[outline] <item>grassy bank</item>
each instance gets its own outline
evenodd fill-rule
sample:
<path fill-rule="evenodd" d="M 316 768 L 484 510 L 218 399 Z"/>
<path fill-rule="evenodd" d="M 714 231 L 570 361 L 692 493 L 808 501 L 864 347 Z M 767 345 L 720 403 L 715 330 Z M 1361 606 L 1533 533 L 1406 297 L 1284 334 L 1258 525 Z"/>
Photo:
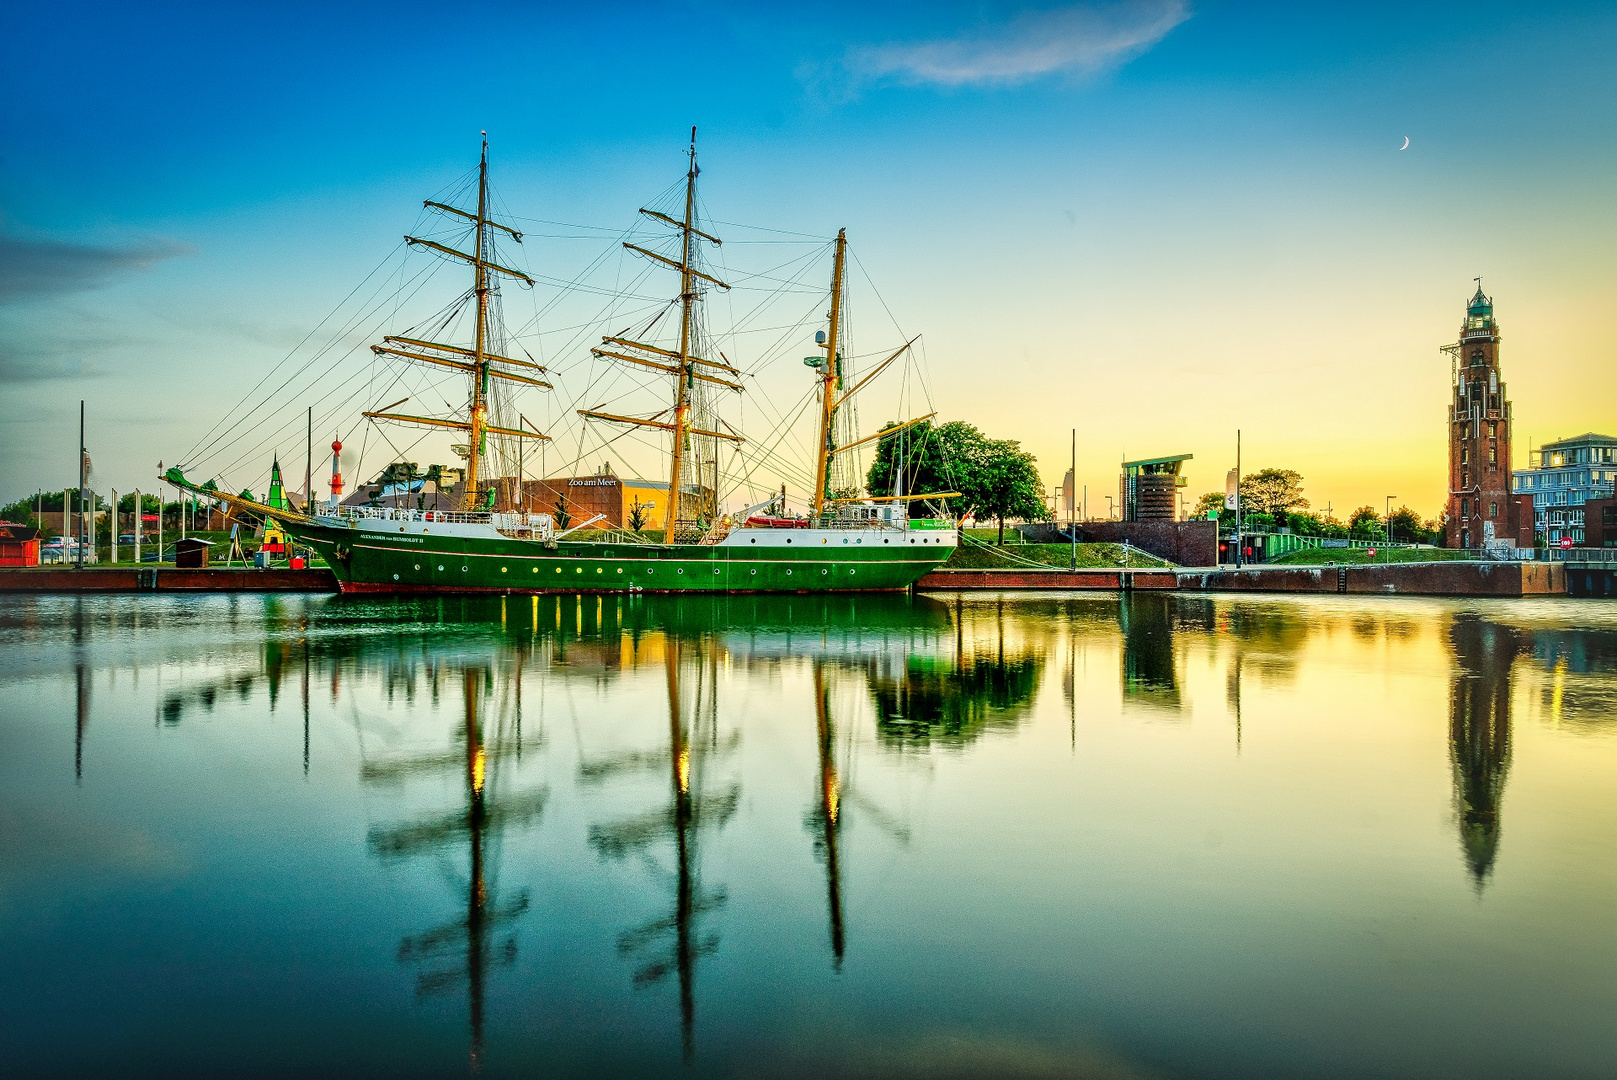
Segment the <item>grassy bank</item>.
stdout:
<path fill-rule="evenodd" d="M 1364 548 L 1309 548 L 1292 552 L 1273 560 L 1265 565 L 1381 565 L 1396 563 L 1464 560 L 1472 557 L 1467 551 L 1454 549 L 1428 548 L 1409 549 L 1405 548 L 1378 549 L 1373 559 Z"/>
<path fill-rule="evenodd" d="M 1027 561 L 1064 569 L 1071 565 L 1073 550 L 1071 544 L 1028 544 L 1008 545 L 1003 548 L 978 546 L 970 543 L 959 548 L 942 566 L 946 569 L 1011 569 L 1026 568 Z M 1077 563 L 1078 568 L 1118 568 L 1124 564 L 1123 546 L 1116 544 L 1086 543 L 1076 545 Z M 1136 548 L 1129 548 L 1127 565 L 1133 568 L 1160 567 L 1170 565 L 1161 560 L 1145 554 Z"/>

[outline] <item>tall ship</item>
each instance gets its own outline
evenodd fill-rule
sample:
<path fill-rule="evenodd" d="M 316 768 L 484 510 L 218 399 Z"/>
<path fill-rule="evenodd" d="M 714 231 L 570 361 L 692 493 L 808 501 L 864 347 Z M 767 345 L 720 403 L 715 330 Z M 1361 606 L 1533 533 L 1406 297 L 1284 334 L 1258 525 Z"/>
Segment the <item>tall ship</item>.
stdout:
<path fill-rule="evenodd" d="M 816 354 L 803 360 L 812 373 L 816 423 L 812 485 L 796 515 L 788 511 L 784 484 L 767 499 L 726 514 L 720 494 L 720 446 L 745 444 L 747 437 L 720 416 L 714 394 L 741 394 L 743 372 L 705 339 L 699 314 L 706 292 L 731 288 L 699 259 L 699 246 L 723 243 L 698 220 L 696 143 L 693 127 L 683 188 L 683 214 L 641 208 L 643 218 L 670 232 L 667 254 L 626 241 L 621 246 L 659 271 L 677 273 L 679 292 L 644 326 L 605 335 L 590 352 L 595 361 L 625 366 L 663 381 L 665 408 L 647 417 L 595 407 L 575 409 L 581 423 L 650 432 L 667 444 L 667 483 L 661 499 L 661 530 L 592 529 L 600 515 L 575 525 L 556 514 L 535 512 L 522 478 L 496 475 L 512 447 L 549 441 L 511 403 L 510 388 L 553 389 L 544 365 L 515 357 L 497 311 L 501 280 L 533 287 L 534 278 L 501 262 L 495 239 L 520 243 L 523 233 L 491 216 L 487 137 L 483 141 L 472 209 L 428 200 L 424 208 L 465 226 L 470 250 L 408 235 L 405 243 L 471 269 L 471 340 L 457 343 L 434 340 L 418 330 L 382 337 L 372 354 L 464 378 L 464 406 L 443 417 L 397 411 L 409 398 L 361 414 L 371 422 L 450 431 L 466 440 L 455 448 L 466 460 L 454 507 L 318 503 L 307 489 L 301 506 L 281 496 L 230 495 L 214 480 L 196 484 L 178 466 L 163 473 L 163 481 L 274 525 L 320 555 L 345 593 L 518 592 L 837 592 L 905 589 L 953 554 L 958 535 L 946 501 L 954 492 L 904 493 L 900 466 L 892 492 L 863 492 L 839 466 L 849 451 L 899 437 L 932 415 L 890 424 L 864 439 L 850 428 L 848 402 L 910 349 L 915 338 L 856 376 L 844 358 L 847 241 L 844 229 L 835 236 L 826 324 L 814 334 Z M 677 332 L 649 342 L 652 327 L 677 311 Z"/>

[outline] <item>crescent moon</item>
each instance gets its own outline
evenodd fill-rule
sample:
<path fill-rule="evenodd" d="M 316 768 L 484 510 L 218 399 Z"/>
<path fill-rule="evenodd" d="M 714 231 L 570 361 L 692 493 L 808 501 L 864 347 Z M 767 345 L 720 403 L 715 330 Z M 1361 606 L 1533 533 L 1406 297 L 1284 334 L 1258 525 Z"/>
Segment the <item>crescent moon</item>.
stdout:
<path fill-rule="evenodd" d="M 1403 145 L 1398 148 L 1401 151 L 1406 150 L 1410 144 L 1410 140 L 1407 135 L 1404 139 Z"/>

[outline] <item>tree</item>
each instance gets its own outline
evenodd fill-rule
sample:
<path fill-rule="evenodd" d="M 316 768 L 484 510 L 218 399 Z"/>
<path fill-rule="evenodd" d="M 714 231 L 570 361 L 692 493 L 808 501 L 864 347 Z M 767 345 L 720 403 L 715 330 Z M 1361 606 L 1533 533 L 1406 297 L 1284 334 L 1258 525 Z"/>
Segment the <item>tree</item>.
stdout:
<path fill-rule="evenodd" d="M 1035 456 L 1020 449 L 1019 440 L 985 440 L 977 449 L 977 453 L 959 468 L 957 485 L 966 508 L 974 518 L 993 517 L 998 524 L 998 544 L 1003 545 L 1005 519 L 1010 516 L 1027 520 L 1044 520 L 1051 514 L 1044 498 L 1043 486 L 1035 465 Z"/>
<path fill-rule="evenodd" d="M 1225 494 L 1221 492 L 1207 492 L 1200 497 L 1194 507 L 1193 516 L 1198 519 L 1204 519 L 1214 512 L 1222 513 L 1225 507 Z"/>
<path fill-rule="evenodd" d="M 633 531 L 637 533 L 641 532 L 647 522 L 647 514 L 650 504 L 642 503 L 636 496 L 629 510 L 628 523 Z"/>
<path fill-rule="evenodd" d="M 1044 520 L 1050 516 L 1033 455 L 1021 450 L 1018 440 L 993 440 L 965 421 L 952 421 L 933 429 L 927 421 L 883 437 L 867 476 L 867 490 L 873 494 L 888 494 L 901 482 L 903 494 L 955 491 L 960 495 L 943 501 L 948 513 L 998 521 L 999 543 L 1003 543 L 1004 519 Z M 928 512 L 920 499 L 910 504 L 910 515 L 921 516 Z"/>
<path fill-rule="evenodd" d="M 564 494 L 557 494 L 553 515 L 556 528 L 564 531 L 570 524 L 572 519 L 567 507 L 567 501 Z"/>
<path fill-rule="evenodd" d="M 953 421 L 934 428 L 928 420 L 881 437 L 866 477 L 867 490 L 872 495 L 888 495 L 901 488 L 900 494 L 920 494 L 962 490 L 958 483 L 959 464 L 975 458 L 986 440 L 975 427 L 962 421 Z M 910 517 L 918 517 L 931 513 L 923 499 L 908 503 Z M 964 512 L 958 499 L 944 500 L 946 512 L 960 514 Z M 883 426 L 883 431 L 897 426 L 894 421 Z"/>
<path fill-rule="evenodd" d="M 1387 523 L 1389 540 L 1394 538 L 1413 543 L 1426 542 L 1427 532 L 1420 515 L 1406 505 L 1392 511 Z"/>
<path fill-rule="evenodd" d="M 1355 510 L 1350 516 L 1348 523 L 1349 530 L 1352 534 L 1361 536 L 1380 535 L 1381 531 L 1381 517 L 1372 506 L 1364 505 Z"/>
<path fill-rule="evenodd" d="M 1242 513 L 1263 514 L 1282 516 L 1294 509 L 1309 509 L 1310 503 L 1302 494 L 1301 474 L 1293 470 L 1268 468 L 1241 478 L 1239 486 Z"/>

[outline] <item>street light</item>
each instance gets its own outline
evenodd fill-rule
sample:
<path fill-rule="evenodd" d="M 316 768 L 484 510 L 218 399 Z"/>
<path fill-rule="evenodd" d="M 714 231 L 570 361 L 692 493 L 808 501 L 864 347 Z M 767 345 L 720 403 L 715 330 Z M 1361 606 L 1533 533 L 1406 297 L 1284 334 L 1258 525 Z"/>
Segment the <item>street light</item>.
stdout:
<path fill-rule="evenodd" d="M 1392 495 L 1386 496 L 1386 510 L 1384 516 L 1386 527 L 1387 541 L 1390 545 L 1392 541 L 1392 530 L 1390 514 L 1390 500 L 1398 496 Z"/>
<path fill-rule="evenodd" d="M 1108 521 L 1113 520 L 1113 516 L 1115 512 L 1114 505 L 1115 500 L 1111 495 L 1106 496 L 1108 504 Z"/>

